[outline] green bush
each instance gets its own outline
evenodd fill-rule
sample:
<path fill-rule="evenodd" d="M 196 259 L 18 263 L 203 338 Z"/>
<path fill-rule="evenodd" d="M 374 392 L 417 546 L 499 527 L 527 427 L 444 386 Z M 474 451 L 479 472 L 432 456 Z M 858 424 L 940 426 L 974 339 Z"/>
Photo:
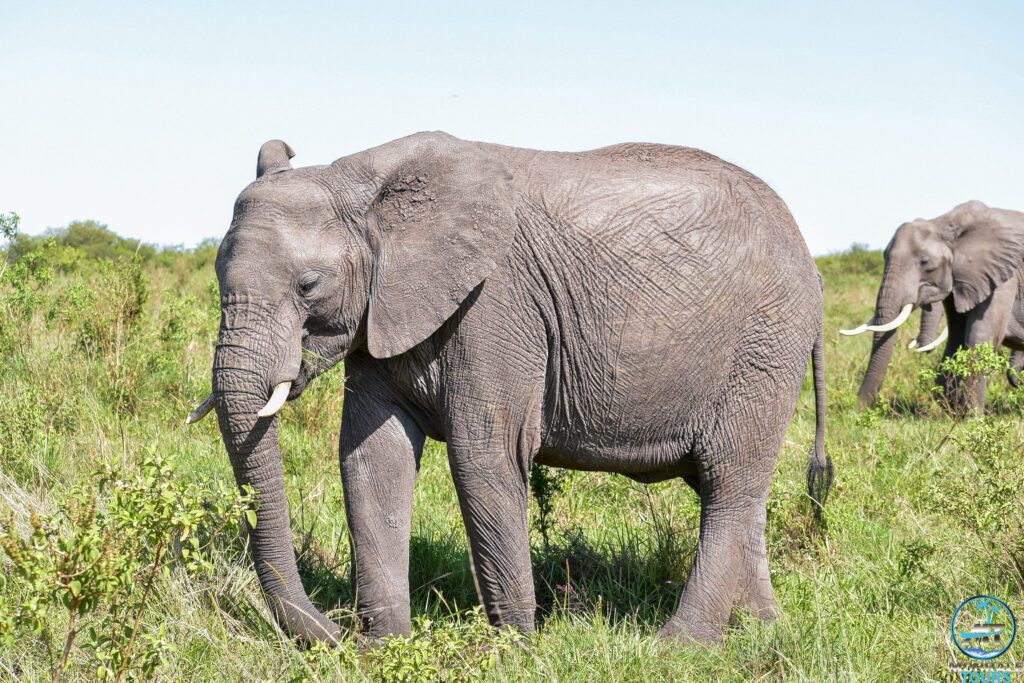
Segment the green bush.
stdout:
<path fill-rule="evenodd" d="M 1018 431 L 1009 423 L 980 418 L 965 424 L 951 439 L 957 450 L 956 458 L 950 458 L 934 470 L 929 495 L 932 508 L 951 517 L 962 527 L 967 545 L 997 568 L 1006 580 L 1016 585 L 1016 590 L 1024 591 L 1024 492 L 1020 489 L 1024 477 L 1024 462 L 1021 458 L 1022 444 Z"/>
<path fill-rule="evenodd" d="M 20 534 L 13 510 L 7 510 L 0 522 L 0 546 L 13 564 L 9 579 L 0 573 L 2 583 L 15 582 L 14 589 L 23 595 L 19 603 L 0 605 L 0 643 L 10 647 L 16 639 L 30 634 L 47 650 L 57 648 L 52 676 L 55 681 L 63 676 L 73 647 L 77 644 L 88 653 L 87 670 L 101 680 L 151 675 L 165 660 L 170 647 L 163 626 L 143 624 L 148 600 L 176 566 L 191 574 L 211 567 L 209 549 L 227 528 L 236 527 L 244 512 L 252 526 L 258 523 L 251 489 L 244 494 L 222 482 L 200 485 L 186 482 L 173 459 L 149 453 L 134 476 L 107 466 L 84 485 L 73 487 L 53 515 L 31 509 L 28 536 Z M 77 642 L 85 629 L 84 642 Z"/>

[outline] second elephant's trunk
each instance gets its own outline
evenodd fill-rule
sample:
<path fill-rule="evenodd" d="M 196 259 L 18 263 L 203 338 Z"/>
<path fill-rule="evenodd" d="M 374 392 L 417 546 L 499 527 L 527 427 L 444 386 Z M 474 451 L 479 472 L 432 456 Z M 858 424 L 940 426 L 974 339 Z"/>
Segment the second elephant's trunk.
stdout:
<path fill-rule="evenodd" d="M 897 334 L 896 329 L 886 332 L 875 333 L 874 336 L 869 364 L 858 393 L 859 405 L 862 408 L 873 403 L 876 399 L 879 392 L 891 358 Z"/>
<path fill-rule="evenodd" d="M 943 304 L 940 302 L 922 305 L 920 331 L 915 340 L 917 342 L 915 346 L 919 348 L 926 347 L 936 341 L 938 334 L 938 330 L 944 313 Z"/>
<path fill-rule="evenodd" d="M 862 408 L 873 403 L 877 397 L 889 365 L 898 332 L 898 328 L 886 331 L 874 333 L 872 348 L 868 367 L 858 392 L 859 406 Z M 883 281 L 883 286 L 879 293 L 876 306 L 875 323 L 893 320 L 906 304 L 897 299 Z"/>

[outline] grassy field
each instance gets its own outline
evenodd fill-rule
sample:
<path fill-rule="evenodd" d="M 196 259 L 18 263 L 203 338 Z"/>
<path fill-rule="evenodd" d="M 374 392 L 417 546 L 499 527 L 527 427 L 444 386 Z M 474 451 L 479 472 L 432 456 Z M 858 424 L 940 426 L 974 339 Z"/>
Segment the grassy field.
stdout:
<path fill-rule="evenodd" d="M 817 259 L 826 283 L 827 445 L 838 474 L 823 526 L 815 521 L 803 488 L 814 422 L 810 372 L 779 460 L 768 505 L 768 552 L 781 617 L 767 625 L 743 617 L 715 647 L 683 647 L 658 639 L 656 630 L 673 612 L 695 550 L 699 509 L 695 495 L 679 481 L 643 486 L 615 474 L 572 472 L 546 475 L 548 515 L 534 506 L 533 554 L 539 603 L 538 632 L 521 644 L 493 634 L 481 621 L 468 564 L 465 535 L 442 443 L 428 443 L 415 495 L 411 572 L 415 635 L 360 656 L 353 647 L 302 650 L 281 636 L 270 619 L 238 532 L 238 510 L 220 510 L 212 501 L 234 482 L 214 419 L 186 428 L 181 419 L 209 390 L 209 372 L 219 317 L 212 248 L 110 261 L 59 241 L 21 252 L 0 277 L 0 531 L 9 551 L 0 551 L 0 680 L 47 680 L 62 663 L 67 681 L 115 675 L 166 680 L 418 680 L 484 678 L 499 680 L 951 680 L 949 620 L 962 599 L 984 592 L 1019 606 L 1024 582 L 1021 397 L 999 376 L 991 383 L 987 418 L 958 421 L 941 410 L 920 371 L 937 369 L 939 358 L 904 350 L 916 330 L 917 314 L 904 329 L 878 406 L 858 412 L 855 393 L 867 360 L 870 337 L 842 338 L 836 333 L 869 317 L 882 267 L 881 253 L 858 250 Z M 281 412 L 282 451 L 301 571 L 315 603 L 347 628 L 354 628 L 346 523 L 336 457 L 343 371 L 337 367 Z M 113 549 L 92 564 L 122 578 L 95 588 L 43 575 L 47 565 L 91 545 Z M 10 548 L 34 531 L 38 542 L 32 560 L 13 561 Z M 117 511 L 154 510 L 147 529 Z M 74 498 L 98 501 L 98 512 L 83 513 Z M 1019 640 L 1000 661 L 1022 659 Z M 163 481 L 162 496 L 145 497 L 155 481 Z M 101 583 L 96 568 L 80 575 Z M 120 518 L 119 533 L 102 534 Z M 183 523 L 180 507 L 195 518 Z"/>

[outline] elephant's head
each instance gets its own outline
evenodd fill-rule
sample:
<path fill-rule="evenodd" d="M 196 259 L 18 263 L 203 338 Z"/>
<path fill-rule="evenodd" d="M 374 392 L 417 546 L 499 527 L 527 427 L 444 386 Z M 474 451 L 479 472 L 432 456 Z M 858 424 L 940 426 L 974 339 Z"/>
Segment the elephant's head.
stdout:
<path fill-rule="evenodd" d="M 440 133 L 414 135 L 323 166 L 291 169 L 292 150 L 278 139 L 264 144 L 259 154 L 257 180 L 244 189 L 235 202 L 233 220 L 217 255 L 216 268 L 221 294 L 222 320 L 214 359 L 211 397 L 188 418 L 193 423 L 214 407 L 237 482 L 256 487 L 260 504 L 256 528 L 250 530 L 252 555 L 262 587 L 280 624 L 290 633 L 307 640 L 336 640 L 339 628 L 311 605 L 297 575 L 277 437 L 277 412 L 286 400 L 298 397 L 313 377 L 363 347 L 377 359 L 400 354 L 425 340 L 442 325 L 503 258 L 515 232 L 511 177 L 505 165 L 470 144 Z"/>
<path fill-rule="evenodd" d="M 938 321 L 940 303 L 951 297 L 953 306 L 958 313 L 970 311 L 990 296 L 994 288 L 1011 277 L 1024 258 L 1024 235 L 1019 227 L 1002 219 L 998 213 L 979 201 L 970 201 L 956 207 L 948 213 L 931 220 L 918 219 L 900 226 L 885 251 L 885 268 L 877 299 L 873 324 L 865 324 L 852 330 L 841 330 L 845 334 L 859 334 L 866 331 L 875 332 L 869 365 L 858 394 L 862 406 L 875 401 L 891 357 L 898 326 L 905 322 L 915 307 L 926 307 L 931 309 L 923 322 L 924 328 Z"/>

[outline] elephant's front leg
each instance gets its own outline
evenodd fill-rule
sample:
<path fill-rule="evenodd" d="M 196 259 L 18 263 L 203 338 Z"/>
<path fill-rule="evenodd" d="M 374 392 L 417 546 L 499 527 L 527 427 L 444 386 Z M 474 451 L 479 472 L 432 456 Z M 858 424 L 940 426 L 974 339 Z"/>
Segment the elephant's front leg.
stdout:
<path fill-rule="evenodd" d="M 1007 378 L 1010 384 L 1015 388 L 1021 386 L 1021 373 L 1024 368 L 1024 351 L 1016 349 L 1011 352 L 1010 365 L 1007 371 Z"/>
<path fill-rule="evenodd" d="M 343 425 L 340 442 L 340 465 L 351 544 L 357 608 L 365 631 L 372 637 L 410 633 L 409 550 L 412 496 L 425 436 L 412 419 L 399 408 L 382 397 L 375 396 L 372 389 L 351 381 L 351 374 L 343 410 Z"/>
<path fill-rule="evenodd" d="M 973 348 L 984 343 L 990 343 L 996 350 L 1001 346 L 1016 294 L 1016 282 L 1011 279 L 995 288 L 991 296 L 967 314 L 964 324 L 963 346 Z M 959 382 L 954 380 L 947 385 L 947 397 L 951 396 L 957 409 L 965 411 L 975 410 L 984 413 L 987 378 L 983 377 L 972 378 Z"/>
<path fill-rule="evenodd" d="M 449 460 L 469 540 L 474 573 L 481 601 L 493 626 L 516 628 L 524 632 L 533 631 L 536 606 L 528 534 L 528 474 L 539 438 L 531 429 L 525 439 L 523 431 L 508 424 L 495 410 L 485 419 L 467 421 L 477 427 L 462 430 L 448 442 Z"/>

